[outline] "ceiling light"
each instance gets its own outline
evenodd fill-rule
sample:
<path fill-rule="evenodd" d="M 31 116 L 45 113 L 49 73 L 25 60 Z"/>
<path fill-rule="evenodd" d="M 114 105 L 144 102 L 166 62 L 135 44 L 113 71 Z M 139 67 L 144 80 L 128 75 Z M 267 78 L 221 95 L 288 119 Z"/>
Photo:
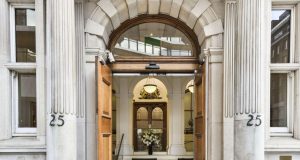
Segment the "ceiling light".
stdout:
<path fill-rule="evenodd" d="M 146 81 L 146 83 L 143 88 L 144 88 L 144 89 L 147 93 L 151 93 L 150 94 L 155 92 L 157 90 L 157 86 L 154 82 L 154 79 L 149 77 L 148 77 Z"/>
<path fill-rule="evenodd" d="M 194 93 L 194 80 L 190 80 L 186 86 L 186 88 L 189 92 Z"/>
<path fill-rule="evenodd" d="M 157 87 L 157 85 L 153 84 L 145 84 L 144 86 L 144 90 L 148 93 L 152 93 L 156 91 Z"/>
<path fill-rule="evenodd" d="M 188 86 L 188 90 L 192 93 L 194 93 L 194 84 L 191 84 Z"/>

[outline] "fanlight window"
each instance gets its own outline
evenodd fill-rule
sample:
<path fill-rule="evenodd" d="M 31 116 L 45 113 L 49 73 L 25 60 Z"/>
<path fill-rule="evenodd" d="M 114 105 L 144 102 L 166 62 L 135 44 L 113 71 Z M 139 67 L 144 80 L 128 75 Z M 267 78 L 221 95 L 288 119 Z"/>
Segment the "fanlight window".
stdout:
<path fill-rule="evenodd" d="M 121 58 L 141 56 L 147 57 L 154 56 L 161 56 L 184 57 L 188 57 L 193 56 L 192 48 L 192 44 L 189 39 L 184 33 L 177 29 L 169 25 L 161 23 L 142 23 L 131 28 L 124 32 L 115 43 L 112 50 L 116 58 Z"/>

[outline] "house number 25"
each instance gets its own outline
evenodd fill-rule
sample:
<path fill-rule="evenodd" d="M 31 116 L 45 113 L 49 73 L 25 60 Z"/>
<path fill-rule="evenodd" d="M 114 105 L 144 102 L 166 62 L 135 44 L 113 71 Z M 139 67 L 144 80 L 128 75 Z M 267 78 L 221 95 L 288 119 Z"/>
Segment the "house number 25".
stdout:
<path fill-rule="evenodd" d="M 51 114 L 51 120 L 49 124 L 49 125 L 53 127 L 54 126 L 56 125 L 60 127 L 64 125 L 64 121 L 63 117 L 65 116 L 61 115 L 58 115 L 57 121 L 56 119 L 56 115 L 55 114 Z"/>
<path fill-rule="evenodd" d="M 256 115 L 255 119 L 254 119 L 254 115 L 250 115 L 252 114 L 248 115 L 250 118 L 247 123 L 247 126 L 251 126 L 255 125 L 256 126 L 260 126 L 262 122 L 261 117 L 261 115 Z M 254 124 L 253 120 L 254 121 L 256 122 Z"/>

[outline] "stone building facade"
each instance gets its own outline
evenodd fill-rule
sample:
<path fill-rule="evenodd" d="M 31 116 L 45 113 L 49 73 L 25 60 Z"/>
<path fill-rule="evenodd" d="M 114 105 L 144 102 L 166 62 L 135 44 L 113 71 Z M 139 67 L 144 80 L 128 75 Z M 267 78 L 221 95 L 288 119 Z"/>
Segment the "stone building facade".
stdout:
<path fill-rule="evenodd" d="M 137 103 L 167 103 L 165 116 L 155 119 L 156 113 L 148 114 L 152 118 L 145 120 L 149 128 L 159 124 L 153 122 L 162 120 L 161 135 L 165 139 L 163 150 L 158 148 L 150 158 L 163 159 L 172 159 L 189 158 L 211 160 L 300 160 L 300 0 L 294 0 L 0 0 L 0 133 L 0 160 L 82 160 L 109 159 L 119 153 L 119 159 L 149 158 L 143 147 L 135 136 L 142 132 L 137 126 L 138 117 L 144 115 L 134 108 Z M 99 95 L 108 93 L 99 91 L 99 70 L 95 66 L 96 56 L 101 57 L 111 52 L 117 62 L 108 65 L 113 72 L 112 85 L 110 89 L 112 97 L 107 103 L 112 102 L 111 115 L 106 117 L 112 119 L 111 128 L 111 147 L 99 146 L 99 105 L 102 101 Z M 154 76 L 160 97 L 155 100 L 146 100 L 140 97 L 142 87 L 150 76 Z M 199 96 L 188 91 L 191 82 L 195 88 L 193 69 L 198 69 L 203 66 L 201 83 L 205 88 Z M 201 134 L 197 134 L 198 124 L 195 104 L 198 100 L 203 102 Z M 150 57 L 136 59 L 129 56 L 137 53 Z M 146 70 L 147 66 L 153 67 L 153 61 L 160 70 Z M 110 154 L 107 158 L 102 157 L 107 147 Z M 111 56 L 101 62 L 115 61 Z M 198 136 L 202 138 L 201 144 L 196 144 Z M 152 108 L 159 115 L 160 109 Z M 138 143 L 142 149 L 137 149 Z"/>

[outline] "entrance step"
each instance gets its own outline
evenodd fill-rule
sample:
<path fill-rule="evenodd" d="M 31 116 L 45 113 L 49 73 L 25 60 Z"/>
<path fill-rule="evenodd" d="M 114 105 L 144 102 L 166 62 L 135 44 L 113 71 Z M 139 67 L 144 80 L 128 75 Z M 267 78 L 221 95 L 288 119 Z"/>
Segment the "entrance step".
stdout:
<path fill-rule="evenodd" d="M 185 155 L 181 156 L 165 155 L 135 155 L 131 156 L 123 156 L 123 159 L 121 160 L 193 160 L 194 157 L 192 156 L 187 155 L 186 157 Z"/>
<path fill-rule="evenodd" d="M 158 160 L 155 158 L 132 158 L 132 160 Z"/>

